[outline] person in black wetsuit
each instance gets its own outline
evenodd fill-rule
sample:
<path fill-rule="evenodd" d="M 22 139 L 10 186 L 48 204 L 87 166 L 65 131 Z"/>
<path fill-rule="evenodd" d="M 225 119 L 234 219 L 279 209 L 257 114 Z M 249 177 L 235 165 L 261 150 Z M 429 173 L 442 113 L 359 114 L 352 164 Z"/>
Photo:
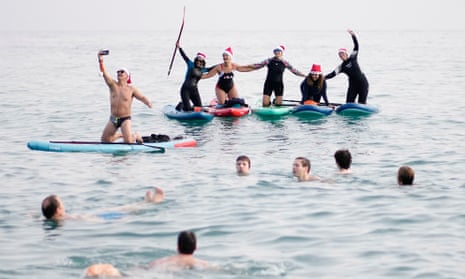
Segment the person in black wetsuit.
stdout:
<path fill-rule="evenodd" d="M 366 104 L 369 87 L 368 81 L 364 73 L 362 72 L 358 63 L 358 56 L 359 46 L 358 41 L 355 34 L 352 30 L 348 30 L 348 32 L 351 36 L 354 44 L 353 52 L 349 56 L 346 48 L 339 49 L 338 54 L 343 62 L 333 71 L 325 76 L 326 79 L 330 79 L 334 77 L 341 72 L 346 74 L 349 79 L 349 83 L 346 98 L 346 103 L 354 103 L 358 94 L 358 103 Z"/>
<path fill-rule="evenodd" d="M 206 56 L 203 52 L 198 52 L 194 60 L 195 61 L 191 61 L 182 48 L 178 43 L 177 45 L 179 52 L 183 58 L 187 65 L 187 69 L 184 82 L 183 83 L 180 91 L 181 101 L 176 108 L 177 110 L 190 111 L 194 110 L 190 102 L 192 101 L 194 107 L 201 107 L 202 103 L 200 95 L 198 89 L 198 82 L 203 74 L 204 73 L 208 72 L 209 69 L 205 67 L 205 62 Z"/>
<path fill-rule="evenodd" d="M 327 85 L 324 76 L 322 75 L 321 66 L 317 64 L 313 64 L 310 72 L 302 82 L 300 86 L 302 97 L 301 104 L 307 104 L 310 100 L 310 103 L 317 105 L 319 104 L 322 96 L 327 107 L 329 103 L 326 93 Z"/>
<path fill-rule="evenodd" d="M 284 90 L 283 77 L 284 70 L 287 69 L 297 76 L 305 77 L 305 75 L 298 70 L 294 68 L 291 64 L 282 57 L 285 47 L 281 45 L 273 50 L 274 56 L 263 61 L 262 62 L 251 65 L 254 69 L 260 69 L 267 65 L 268 70 L 265 82 L 264 83 L 263 96 L 262 103 L 263 107 L 272 105 L 270 99 L 273 92 L 274 92 L 276 98 L 274 103 L 279 106 L 282 102 Z"/>

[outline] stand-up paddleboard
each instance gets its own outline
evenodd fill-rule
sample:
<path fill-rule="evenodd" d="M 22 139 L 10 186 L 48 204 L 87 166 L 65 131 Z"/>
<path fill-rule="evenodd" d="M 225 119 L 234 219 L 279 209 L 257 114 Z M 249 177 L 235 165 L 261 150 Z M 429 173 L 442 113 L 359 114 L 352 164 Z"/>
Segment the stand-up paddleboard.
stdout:
<path fill-rule="evenodd" d="M 227 106 L 218 104 L 216 99 L 213 99 L 210 103 L 210 105 L 209 112 L 218 117 L 239 117 L 247 115 L 250 113 L 250 108 L 246 105 L 242 105 L 236 104 L 231 106 Z"/>
<path fill-rule="evenodd" d="M 349 116 L 361 116 L 370 115 L 374 113 L 378 113 L 379 109 L 376 107 L 371 105 L 355 103 L 347 103 L 341 105 L 336 108 L 336 113 L 340 115 Z"/>
<path fill-rule="evenodd" d="M 30 141 L 27 143 L 27 147 L 32 150 L 52 152 L 86 152 L 109 153 L 143 152 L 164 153 L 167 148 L 169 149 L 185 147 L 194 147 L 198 144 L 195 139 L 187 138 L 173 138 L 175 139 L 163 142 L 148 142 L 140 144 L 138 143 L 124 143 L 120 142 L 110 143 L 106 143 L 86 141 Z"/>
<path fill-rule="evenodd" d="M 274 118 L 281 117 L 285 116 L 289 114 L 292 108 L 288 107 L 277 106 L 271 105 L 273 106 L 265 107 L 261 106 L 253 108 L 252 112 L 258 116 L 266 118 Z"/>
<path fill-rule="evenodd" d="M 204 121 L 206 122 L 212 120 L 214 116 L 213 114 L 203 111 L 180 111 L 175 109 L 177 108 L 173 105 L 167 105 L 163 107 L 163 112 L 165 116 L 171 119 L 174 119 L 182 121 Z"/>
<path fill-rule="evenodd" d="M 292 108 L 293 107 L 285 106 L 276 106 L 272 104 L 272 105 L 265 107 L 262 105 L 262 101 L 261 99 L 256 102 L 256 106 L 252 108 L 252 113 L 260 117 L 265 119 L 272 118 L 272 119 L 279 118 L 285 116 L 289 114 Z"/>
<path fill-rule="evenodd" d="M 297 106 L 291 110 L 291 114 L 300 117 L 322 117 L 330 115 L 333 111 L 333 109 L 329 107 L 325 106 L 311 105 L 304 105 L 306 104 Z"/>

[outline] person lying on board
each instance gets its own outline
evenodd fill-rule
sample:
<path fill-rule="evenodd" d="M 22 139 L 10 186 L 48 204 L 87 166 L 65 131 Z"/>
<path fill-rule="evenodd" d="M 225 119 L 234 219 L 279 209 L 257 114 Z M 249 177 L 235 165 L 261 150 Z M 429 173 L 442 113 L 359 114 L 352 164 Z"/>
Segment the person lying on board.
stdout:
<path fill-rule="evenodd" d="M 398 169 L 397 179 L 398 185 L 413 185 L 415 176 L 415 172 L 414 171 L 411 167 L 407 166 L 403 166 Z"/>
<path fill-rule="evenodd" d="M 245 155 L 241 155 L 236 158 L 236 170 L 238 175 L 241 176 L 246 176 L 250 174 L 251 162 L 249 157 Z"/>
<path fill-rule="evenodd" d="M 114 80 L 106 70 L 103 63 L 103 52 L 99 50 L 98 55 L 99 66 L 105 82 L 109 88 L 110 92 L 110 101 L 111 113 L 110 118 L 102 133 L 101 140 L 103 143 L 112 142 L 119 138 L 123 138 L 126 143 L 142 142 L 141 136 L 137 133 L 132 134 L 131 127 L 131 110 L 133 98 L 135 98 L 143 103 L 150 108 L 152 108 L 152 102 L 135 87 L 132 83 L 129 71 L 125 68 L 121 68 L 117 70 L 117 80 Z M 121 128 L 121 133 L 117 132 Z"/>
<path fill-rule="evenodd" d="M 352 159 L 350 151 L 346 149 L 340 149 L 335 152 L 334 156 L 336 164 L 338 168 L 340 174 L 347 174 L 351 173 L 351 169 L 350 168 L 352 161 Z"/>
<path fill-rule="evenodd" d="M 253 67 L 247 66 L 242 66 L 232 62 L 233 52 L 230 46 L 222 53 L 223 60 L 224 62 L 215 66 L 206 74 L 202 75 L 201 79 L 209 78 L 218 73 L 219 78 L 215 87 L 215 91 L 218 104 L 223 105 L 227 99 L 239 99 L 238 92 L 233 80 L 234 75 L 233 71 L 246 72 L 253 70 Z"/>
<path fill-rule="evenodd" d="M 311 171 L 311 165 L 310 160 L 304 157 L 296 157 L 294 161 L 292 170 L 293 174 L 297 178 L 299 182 L 308 181 L 315 181 L 320 180 L 320 177 L 312 175 L 311 174 L 310 169 Z"/>
<path fill-rule="evenodd" d="M 178 42 L 176 46 L 179 50 L 180 54 L 186 63 L 187 67 L 185 78 L 180 91 L 181 101 L 176 108 L 178 110 L 189 111 L 193 111 L 194 109 L 191 105 L 191 100 L 194 107 L 198 108 L 202 108 L 202 101 L 199 93 L 198 86 L 198 82 L 203 74 L 208 72 L 212 67 L 209 68 L 205 67 L 206 63 L 206 55 L 199 51 L 193 61 L 191 61 L 182 48 Z"/>
<path fill-rule="evenodd" d="M 367 104 L 367 99 L 369 88 L 369 84 L 367 79 L 364 73 L 362 72 L 358 63 L 358 58 L 359 46 L 357 38 L 354 32 L 349 29 L 348 32 L 351 36 L 354 44 L 353 52 L 349 56 L 346 48 L 341 48 L 337 51 L 340 58 L 343 62 L 334 70 L 330 73 L 325 76 L 326 79 L 330 79 L 334 77 L 340 73 L 344 73 L 348 76 L 349 82 L 346 98 L 346 103 L 354 103 L 358 94 L 358 103 L 363 104 Z"/>
<path fill-rule="evenodd" d="M 307 101 L 313 101 L 317 106 L 320 102 L 322 96 L 326 106 L 330 104 L 329 103 L 326 92 L 327 86 L 326 81 L 323 75 L 322 76 L 321 66 L 317 64 L 313 64 L 311 69 L 309 73 L 302 82 L 300 86 L 302 98 L 301 99 L 301 104 L 306 104 Z"/>
<path fill-rule="evenodd" d="M 194 257 L 194 252 L 197 247 L 197 243 L 195 233 L 190 231 L 183 231 L 178 234 L 177 249 L 178 253 L 175 255 L 155 260 L 149 263 L 148 268 L 154 267 L 165 270 L 178 270 L 184 268 L 203 268 L 211 266 L 207 261 Z M 107 263 L 101 264 L 94 264 L 86 268 L 85 273 L 85 277 L 121 277 L 122 275 L 120 271 L 112 265 Z"/>
<path fill-rule="evenodd" d="M 280 45 L 273 50 L 274 56 L 270 58 L 268 58 L 261 62 L 250 65 L 254 70 L 263 68 L 264 66 L 268 67 L 267 75 L 264 83 L 262 103 L 263 107 L 271 106 L 271 101 L 270 99 L 273 92 L 274 92 L 276 98 L 274 102 L 275 105 L 281 105 L 283 98 L 284 89 L 283 76 L 284 70 L 287 69 L 297 76 L 305 77 L 305 74 L 294 68 L 288 61 L 283 58 L 283 53 L 285 49 L 284 45 Z"/>
<path fill-rule="evenodd" d="M 147 191 L 143 202 L 130 205 L 123 206 L 106 210 L 104 213 L 95 215 L 71 215 L 66 213 L 64 205 L 60 197 L 56 195 L 49 195 L 42 201 L 41 208 L 43 216 L 48 220 L 59 222 L 64 220 L 77 219 L 99 220 L 118 219 L 122 217 L 125 213 L 135 211 L 140 209 L 147 203 L 159 203 L 163 201 L 165 196 L 164 191 L 160 188 L 154 186 L 154 192 Z"/>

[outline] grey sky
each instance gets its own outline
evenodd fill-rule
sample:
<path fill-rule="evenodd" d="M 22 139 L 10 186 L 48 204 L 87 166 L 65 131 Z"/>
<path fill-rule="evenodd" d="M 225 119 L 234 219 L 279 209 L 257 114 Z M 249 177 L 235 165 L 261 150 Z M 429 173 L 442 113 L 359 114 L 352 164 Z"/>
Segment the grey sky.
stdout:
<path fill-rule="evenodd" d="M 3 0 L 0 12 L 0 30 L 136 30 L 179 29 L 183 7 L 186 6 L 186 26 L 193 30 L 216 30 L 220 29 L 235 30 L 249 29 L 322 30 L 332 29 L 381 30 L 399 29 L 406 30 L 451 29 L 455 30 L 465 28 L 465 21 L 462 15 L 464 5 L 462 0 L 445 0 L 439 1 L 417 0 L 353 0 L 349 1 L 335 0 L 222 0 L 169 0 L 165 1 L 155 0 L 80 0 L 76 1 L 62 0 Z"/>

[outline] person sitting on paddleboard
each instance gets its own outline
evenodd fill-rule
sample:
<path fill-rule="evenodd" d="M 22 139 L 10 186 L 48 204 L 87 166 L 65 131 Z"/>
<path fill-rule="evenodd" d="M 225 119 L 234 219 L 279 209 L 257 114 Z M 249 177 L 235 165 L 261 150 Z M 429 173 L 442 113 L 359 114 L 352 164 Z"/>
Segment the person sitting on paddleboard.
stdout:
<path fill-rule="evenodd" d="M 198 82 L 203 74 L 208 72 L 210 69 L 205 67 L 206 61 L 206 56 L 204 53 L 200 52 L 197 53 L 194 61 L 191 61 L 184 51 L 181 46 L 177 42 L 177 46 L 182 57 L 187 65 L 187 69 L 184 82 L 183 82 L 180 93 L 181 97 L 181 102 L 176 108 L 177 110 L 190 111 L 194 110 L 190 103 L 192 101 L 194 107 L 201 107 L 202 103 L 200 95 L 198 89 Z"/>
<path fill-rule="evenodd" d="M 311 69 L 309 73 L 306 77 L 302 82 L 300 86 L 302 97 L 301 104 L 311 104 L 318 105 L 320 102 L 322 96 L 327 107 L 329 104 L 326 92 L 327 85 L 324 76 L 322 75 L 321 66 L 317 64 L 313 64 Z"/>
<path fill-rule="evenodd" d="M 115 219 L 122 216 L 125 213 L 141 209 L 142 206 L 146 203 L 159 203 L 163 201 L 165 197 L 164 191 L 160 188 L 154 187 L 153 195 L 151 191 L 147 191 L 144 199 L 144 203 L 138 203 L 130 205 L 123 206 L 115 208 L 112 208 L 110 213 L 108 210 L 101 214 L 93 215 L 71 215 L 66 213 L 65 209 L 64 204 L 61 199 L 58 195 L 50 195 L 43 199 L 41 206 L 42 213 L 45 218 L 52 221 L 58 222 L 69 219 Z"/>
<path fill-rule="evenodd" d="M 123 138 L 126 143 L 142 142 L 141 136 L 137 133 L 132 134 L 131 129 L 131 109 L 133 98 L 136 98 L 150 108 L 152 108 L 152 102 L 135 87 L 131 83 L 130 72 L 125 68 L 120 68 L 117 72 L 117 80 L 114 80 L 106 70 L 103 63 L 103 52 L 99 50 L 98 55 L 99 66 L 105 82 L 109 88 L 110 92 L 110 99 L 111 115 L 109 120 L 104 129 L 101 137 L 101 141 L 106 143 L 111 142 L 119 138 Z M 121 128 L 121 133 L 117 133 L 118 128 Z"/>
<path fill-rule="evenodd" d="M 274 102 L 275 105 L 281 105 L 283 97 L 284 90 L 283 77 L 284 70 L 287 69 L 297 76 L 305 77 L 305 74 L 296 69 L 287 61 L 283 57 L 283 53 L 285 48 L 282 44 L 273 50 L 274 56 L 263 61 L 262 62 L 251 65 L 255 70 L 260 69 L 267 65 L 268 70 L 265 82 L 264 81 L 263 94 L 262 104 L 264 107 L 272 105 L 271 104 L 270 98 L 273 92 L 274 92 L 276 98 Z"/>
<path fill-rule="evenodd" d="M 334 77 L 341 72 L 346 74 L 349 79 L 349 83 L 346 98 L 346 103 L 354 103 L 358 94 L 358 103 L 363 104 L 367 104 L 367 99 L 369 88 L 369 84 L 367 79 L 364 73 L 362 72 L 358 63 L 358 58 L 359 46 L 357 38 L 354 32 L 349 29 L 348 32 L 351 36 L 354 44 L 353 52 L 349 56 L 346 48 L 341 48 L 337 51 L 340 58 L 343 62 L 333 71 L 325 76 L 326 79 L 330 79 Z"/>
<path fill-rule="evenodd" d="M 233 80 L 234 75 L 233 71 L 246 72 L 253 70 L 253 68 L 249 66 L 242 66 L 232 62 L 233 51 L 229 46 L 222 54 L 224 62 L 215 66 L 206 74 L 202 75 L 202 79 L 206 78 L 210 78 L 216 74 L 219 76 L 215 89 L 218 104 L 223 105 L 228 98 L 230 100 L 235 99 L 239 99 L 239 96 Z"/>

